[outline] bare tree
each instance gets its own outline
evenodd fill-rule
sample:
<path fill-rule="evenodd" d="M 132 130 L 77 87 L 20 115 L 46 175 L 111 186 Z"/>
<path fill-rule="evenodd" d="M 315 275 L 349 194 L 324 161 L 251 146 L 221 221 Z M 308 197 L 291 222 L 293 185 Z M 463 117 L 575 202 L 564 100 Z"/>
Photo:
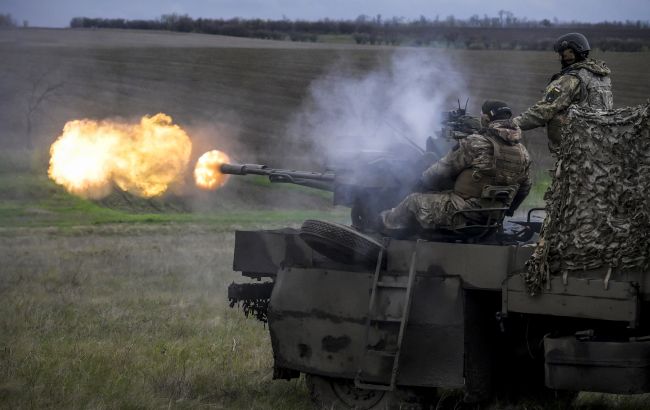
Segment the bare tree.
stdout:
<path fill-rule="evenodd" d="M 26 133 L 25 137 L 28 148 L 33 148 L 34 144 L 32 132 L 36 115 L 44 103 L 56 95 L 56 91 L 64 86 L 64 81 L 54 82 L 48 78 L 49 71 L 44 71 L 39 74 L 32 73 L 29 78 L 29 84 L 30 90 L 27 97 L 25 114 L 26 128 Z"/>

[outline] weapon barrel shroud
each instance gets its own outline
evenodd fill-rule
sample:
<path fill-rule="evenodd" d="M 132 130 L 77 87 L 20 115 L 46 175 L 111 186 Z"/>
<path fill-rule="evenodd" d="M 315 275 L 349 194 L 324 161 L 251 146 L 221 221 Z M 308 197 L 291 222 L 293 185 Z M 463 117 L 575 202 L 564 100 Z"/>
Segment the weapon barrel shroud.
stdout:
<path fill-rule="evenodd" d="M 222 164 L 220 168 L 221 172 L 225 174 L 238 175 L 261 175 L 269 177 L 270 182 L 291 183 L 328 191 L 333 191 L 333 185 L 336 175 L 332 172 L 326 172 L 322 173 L 307 171 L 280 169 L 276 169 L 260 164 Z"/>

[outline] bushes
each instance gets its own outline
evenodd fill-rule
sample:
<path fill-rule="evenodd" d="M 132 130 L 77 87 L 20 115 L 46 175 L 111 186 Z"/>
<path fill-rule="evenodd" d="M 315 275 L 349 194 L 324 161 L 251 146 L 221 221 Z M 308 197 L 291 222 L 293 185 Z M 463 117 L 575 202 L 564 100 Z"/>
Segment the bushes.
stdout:
<path fill-rule="evenodd" d="M 515 18 L 502 20 L 471 18 L 467 21 L 458 19 L 428 20 L 423 17 L 416 21 L 406 21 L 397 18 L 382 20 L 379 16 L 373 19 L 363 15 L 354 20 L 332 20 L 306 21 L 302 20 L 222 19 L 193 19 L 187 15 L 167 14 L 156 20 L 135 20 L 76 17 L 71 20 L 70 28 L 108 28 L 164 30 L 281 40 L 317 42 L 319 35 L 351 36 L 356 44 L 393 45 L 407 44 L 417 46 L 437 45 L 449 48 L 492 49 L 552 50 L 554 39 L 568 31 L 581 31 L 588 37 L 593 48 L 598 48 L 604 51 L 643 51 L 650 48 L 650 28 L 644 23 L 631 24 L 607 23 L 590 24 L 574 22 L 564 25 L 553 25 L 547 19 L 540 22 L 530 21 L 520 21 Z M 9 15 L 0 15 L 0 26 L 14 24 Z"/>
<path fill-rule="evenodd" d="M 17 25 L 11 14 L 7 13 L 8 14 L 0 14 L 0 28 L 12 27 L 16 27 Z"/>

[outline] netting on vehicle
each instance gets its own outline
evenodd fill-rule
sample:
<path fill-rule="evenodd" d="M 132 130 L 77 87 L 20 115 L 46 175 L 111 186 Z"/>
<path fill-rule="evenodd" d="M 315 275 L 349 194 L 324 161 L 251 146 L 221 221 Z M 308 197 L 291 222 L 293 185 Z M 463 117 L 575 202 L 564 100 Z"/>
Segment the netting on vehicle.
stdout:
<path fill-rule="evenodd" d="M 646 269 L 649 261 L 650 247 L 650 102 L 642 105 L 607 111 L 592 111 L 576 107 L 569 110 L 551 184 L 545 195 L 547 214 L 536 251 L 528 262 L 524 277 L 529 293 L 538 293 L 553 274 L 607 267 L 614 269 Z"/>

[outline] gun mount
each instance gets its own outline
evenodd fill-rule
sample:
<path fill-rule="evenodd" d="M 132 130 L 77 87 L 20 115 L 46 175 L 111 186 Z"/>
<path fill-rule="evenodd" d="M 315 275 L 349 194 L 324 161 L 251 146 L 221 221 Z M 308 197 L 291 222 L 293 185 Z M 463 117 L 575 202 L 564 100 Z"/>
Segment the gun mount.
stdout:
<path fill-rule="evenodd" d="M 260 164 L 221 164 L 220 171 L 225 174 L 238 175 L 258 175 L 267 176 L 272 183 L 289 183 L 327 191 L 333 192 L 333 204 L 351 208 L 351 219 L 353 227 L 363 232 L 374 232 L 377 218 L 380 212 L 393 207 L 410 193 L 421 190 L 420 179 L 421 173 L 447 153 L 458 140 L 478 131 L 481 127 L 480 120 L 467 114 L 467 103 L 463 109 L 458 102 L 458 109 L 442 112 L 441 130 L 436 133 L 436 138 L 428 137 L 425 150 L 418 148 L 414 142 L 405 137 L 410 145 L 397 144 L 388 152 L 370 151 L 363 151 L 355 153 L 348 159 L 343 158 L 327 166 L 325 172 L 319 172 L 273 168 Z M 452 188 L 443 185 L 442 189 Z"/>
<path fill-rule="evenodd" d="M 417 153 L 410 150 L 407 157 L 396 158 L 388 153 L 367 151 L 356 155 L 356 160 L 340 160 L 323 172 L 318 172 L 272 168 L 262 164 L 223 164 L 220 169 L 222 173 L 234 175 L 258 175 L 267 176 L 272 183 L 289 183 L 332 192 L 333 196 L 333 204 L 351 208 L 351 217 L 353 226 L 363 232 L 375 231 L 375 223 L 380 212 L 395 206 L 407 195 L 417 189 L 421 173 L 437 160 L 438 156 L 432 152 Z"/>
<path fill-rule="evenodd" d="M 479 131 L 482 127 L 480 119 L 476 117 L 467 114 L 467 100 L 463 109 L 458 100 L 458 108 L 448 111 L 441 112 L 441 129 L 435 133 L 435 138 L 429 137 L 426 142 L 426 151 L 435 153 L 437 156 L 441 157 L 458 142 L 457 141 Z"/>

